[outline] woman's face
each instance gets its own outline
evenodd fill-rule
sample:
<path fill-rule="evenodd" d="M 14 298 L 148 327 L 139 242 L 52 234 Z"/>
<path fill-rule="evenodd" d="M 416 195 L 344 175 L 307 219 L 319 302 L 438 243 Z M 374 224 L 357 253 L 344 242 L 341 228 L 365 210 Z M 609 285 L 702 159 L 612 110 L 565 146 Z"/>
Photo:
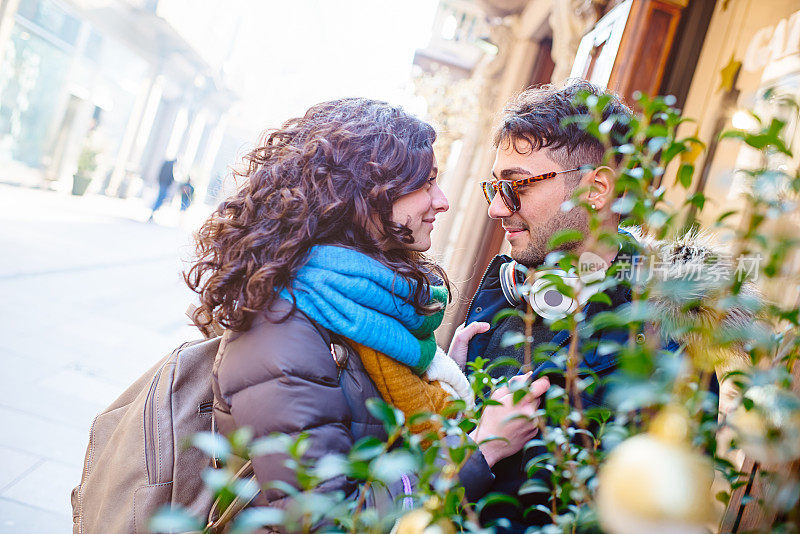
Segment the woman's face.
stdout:
<path fill-rule="evenodd" d="M 434 157 L 432 169 L 427 183 L 422 187 L 397 199 L 392 206 L 392 221 L 406 226 L 412 231 L 413 243 L 401 244 L 404 249 L 421 252 L 428 250 L 431 246 L 431 233 L 436 215 L 449 209 L 448 201 L 437 182 L 438 168 Z"/>

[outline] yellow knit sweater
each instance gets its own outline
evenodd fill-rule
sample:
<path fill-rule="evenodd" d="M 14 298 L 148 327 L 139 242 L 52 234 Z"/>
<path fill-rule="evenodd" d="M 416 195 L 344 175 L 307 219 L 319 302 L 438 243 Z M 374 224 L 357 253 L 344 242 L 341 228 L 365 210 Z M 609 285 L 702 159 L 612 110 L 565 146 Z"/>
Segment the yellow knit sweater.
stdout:
<path fill-rule="evenodd" d="M 348 341 L 360 357 L 365 369 L 375 384 L 384 401 L 402 411 L 407 420 L 411 415 L 422 412 L 440 413 L 450 404 L 450 395 L 440 386 L 438 381 L 431 382 L 417 375 L 407 366 L 371 348 L 352 341 Z M 424 435 L 431 431 L 436 432 L 440 429 L 433 421 L 427 420 L 421 423 L 411 426 L 412 432 Z"/>

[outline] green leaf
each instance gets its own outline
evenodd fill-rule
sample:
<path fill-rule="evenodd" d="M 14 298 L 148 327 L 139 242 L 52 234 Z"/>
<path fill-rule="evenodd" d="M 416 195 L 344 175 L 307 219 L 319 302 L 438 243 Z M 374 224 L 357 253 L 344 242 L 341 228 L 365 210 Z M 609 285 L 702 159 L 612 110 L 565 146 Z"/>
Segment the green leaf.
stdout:
<path fill-rule="evenodd" d="M 415 426 L 423 423 L 427 421 L 432 421 L 436 419 L 436 414 L 428 412 L 420 412 L 412 414 L 408 417 L 408 426 Z"/>
<path fill-rule="evenodd" d="M 721 223 L 726 219 L 735 214 L 738 213 L 738 210 L 730 210 L 725 212 L 718 217 L 717 216 L 716 222 L 717 224 Z"/>
<path fill-rule="evenodd" d="M 515 359 L 511 357 L 502 357 L 494 360 L 486 367 L 486 371 L 489 372 L 499 367 L 504 366 L 509 366 L 517 368 L 521 366 L 520 362 Z"/>
<path fill-rule="evenodd" d="M 302 458 L 306 453 L 310 447 L 311 443 L 309 437 L 307 433 L 303 432 L 290 444 L 289 450 L 289 454 L 294 458 Z"/>
<path fill-rule="evenodd" d="M 678 182 L 687 190 L 691 185 L 694 171 L 694 166 L 689 163 L 682 163 L 678 171 L 677 178 Z"/>
<path fill-rule="evenodd" d="M 355 460 L 371 460 L 385 451 L 385 444 L 380 440 L 373 436 L 367 436 L 356 442 L 356 443 L 352 448 L 349 455 L 350 459 Z"/>
<path fill-rule="evenodd" d="M 253 432 L 252 427 L 246 426 L 238 428 L 231 433 L 228 438 L 228 439 L 234 451 L 246 451 L 253 438 Z"/>
<path fill-rule="evenodd" d="M 515 391 L 514 391 L 512 395 L 512 400 L 514 405 L 516 405 L 530 392 L 526 389 L 519 389 Z"/>
<path fill-rule="evenodd" d="M 492 323 L 496 324 L 505 319 L 509 317 L 516 316 L 524 316 L 524 312 L 513 308 L 507 308 L 498 312 L 492 319 Z"/>
<path fill-rule="evenodd" d="M 230 456 L 231 450 L 230 443 L 223 437 L 217 433 L 211 432 L 201 432 L 193 435 L 191 439 L 192 445 L 202 451 L 207 457 L 214 457 L 225 462 Z"/>
<path fill-rule="evenodd" d="M 541 276 L 540 280 L 547 281 L 542 286 L 543 289 L 549 288 L 553 288 L 563 295 L 575 298 L 575 288 L 565 282 L 565 281 L 562 277 L 552 273 L 548 273 Z"/>
<path fill-rule="evenodd" d="M 187 510 L 180 508 L 170 508 L 167 504 L 157 511 L 155 515 L 150 520 L 148 524 L 149 531 L 155 534 L 160 533 L 186 532 L 198 531 L 203 529 L 204 523 L 190 514 Z"/>
<path fill-rule="evenodd" d="M 704 206 L 706 199 L 705 195 L 701 192 L 697 192 L 688 197 L 685 204 L 690 204 L 695 206 L 698 210 L 702 210 Z"/>
<path fill-rule="evenodd" d="M 232 481 L 232 475 L 225 470 L 208 467 L 201 472 L 201 477 L 205 485 L 215 493 L 220 491 L 228 486 Z"/>
<path fill-rule="evenodd" d="M 312 469 L 312 474 L 323 481 L 331 479 L 348 473 L 348 462 L 342 455 L 336 454 L 327 454 L 320 459 Z"/>
<path fill-rule="evenodd" d="M 377 419 L 382 422 L 387 429 L 387 432 L 391 434 L 396 427 L 402 425 L 405 419 L 403 413 L 399 410 L 389 405 L 381 399 L 375 398 L 371 398 L 366 401 L 366 405 L 369 412 Z"/>
<path fill-rule="evenodd" d="M 446 417 L 452 416 L 459 412 L 467 409 L 467 403 L 462 399 L 455 399 L 455 397 L 441 413 Z"/>
<path fill-rule="evenodd" d="M 572 229 L 566 229 L 555 233 L 551 237 L 548 243 L 548 249 L 555 249 L 569 243 L 579 242 L 584 239 L 584 235 L 580 230 Z"/>
<path fill-rule="evenodd" d="M 254 478 L 241 478 L 234 481 L 232 491 L 241 499 L 246 500 L 250 500 L 257 495 L 260 489 L 258 484 Z"/>
<path fill-rule="evenodd" d="M 694 136 L 689 136 L 687 137 L 682 139 L 681 142 L 684 143 L 691 143 L 697 145 L 702 149 L 704 150 L 706 149 L 706 145 L 703 141 L 698 138 Z"/>
<path fill-rule="evenodd" d="M 667 149 L 662 152 L 662 160 L 664 165 L 667 165 L 673 158 L 679 154 L 688 150 L 688 147 L 682 143 L 678 142 L 672 142 Z"/>
<path fill-rule="evenodd" d="M 503 348 L 521 345 L 525 343 L 526 337 L 522 332 L 512 331 L 507 331 L 502 334 L 500 345 L 502 349 Z"/>
<path fill-rule="evenodd" d="M 553 453 L 546 452 L 536 456 L 527 462 L 525 466 L 525 470 L 529 478 L 532 478 L 535 473 L 539 470 L 544 468 L 545 469 L 549 468 L 549 464 L 553 459 Z"/>
<path fill-rule="evenodd" d="M 612 205 L 612 211 L 619 214 L 623 215 L 627 215 L 635 208 L 637 203 L 636 198 L 632 195 L 627 195 L 617 199 Z"/>
<path fill-rule="evenodd" d="M 272 434 L 269 436 L 259 438 L 250 444 L 249 453 L 251 457 L 273 454 L 287 454 L 292 444 L 292 440 L 290 436 L 283 434 Z"/>
<path fill-rule="evenodd" d="M 232 524 L 230 534 L 248 534 L 260 528 L 268 526 L 281 525 L 284 520 L 284 511 L 279 509 L 266 507 L 251 507 L 240 512 L 236 517 Z"/>
<path fill-rule="evenodd" d="M 268 489 L 273 489 L 284 493 L 288 495 L 293 497 L 297 496 L 300 492 L 291 484 L 285 481 L 279 480 L 273 480 L 266 483 L 265 486 Z"/>
<path fill-rule="evenodd" d="M 668 221 L 669 217 L 664 211 L 660 210 L 654 210 L 648 214 L 647 218 L 647 222 L 649 227 L 654 230 L 662 228 Z"/>
<path fill-rule="evenodd" d="M 612 301 L 608 294 L 602 292 L 598 292 L 593 295 L 589 298 L 587 302 L 596 302 L 608 305 L 608 306 L 612 306 Z"/>
<path fill-rule="evenodd" d="M 655 123 L 650 125 L 646 128 L 645 133 L 646 137 L 651 138 L 661 137 L 665 137 L 669 135 L 668 130 L 666 126 L 662 124 Z"/>
<path fill-rule="evenodd" d="M 625 155 L 629 155 L 635 153 L 636 149 L 633 144 L 628 143 L 622 145 L 617 148 L 617 151 L 621 154 Z"/>
<path fill-rule="evenodd" d="M 520 495 L 539 493 L 549 493 L 550 489 L 540 480 L 536 479 L 529 479 L 524 482 L 517 493 Z"/>
<path fill-rule="evenodd" d="M 373 478 L 382 482 L 388 485 L 400 480 L 401 476 L 416 471 L 416 463 L 413 457 L 408 451 L 402 450 L 397 450 L 378 456 L 372 463 L 370 471 Z"/>
<path fill-rule="evenodd" d="M 515 507 L 519 507 L 519 501 L 510 495 L 498 493 L 491 493 L 480 500 L 477 504 L 475 510 L 478 515 L 486 506 L 500 504 L 510 504 Z"/>
<path fill-rule="evenodd" d="M 647 146 L 650 153 L 655 153 L 662 149 L 666 144 L 668 140 L 664 137 L 654 137 L 648 141 Z"/>
<path fill-rule="evenodd" d="M 449 455 L 454 464 L 459 465 L 464 459 L 466 455 L 466 449 L 462 447 L 458 447 L 449 449 Z"/>

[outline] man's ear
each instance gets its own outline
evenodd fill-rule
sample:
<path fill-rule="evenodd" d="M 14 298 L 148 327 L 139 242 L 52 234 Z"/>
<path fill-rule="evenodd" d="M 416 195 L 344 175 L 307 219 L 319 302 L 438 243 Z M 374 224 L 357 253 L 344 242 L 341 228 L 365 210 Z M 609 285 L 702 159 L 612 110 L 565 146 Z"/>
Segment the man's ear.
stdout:
<path fill-rule="evenodd" d="M 589 204 L 599 211 L 603 209 L 613 201 L 615 172 L 609 166 L 599 166 L 590 172 L 588 176 L 588 182 L 589 190 L 587 200 Z"/>

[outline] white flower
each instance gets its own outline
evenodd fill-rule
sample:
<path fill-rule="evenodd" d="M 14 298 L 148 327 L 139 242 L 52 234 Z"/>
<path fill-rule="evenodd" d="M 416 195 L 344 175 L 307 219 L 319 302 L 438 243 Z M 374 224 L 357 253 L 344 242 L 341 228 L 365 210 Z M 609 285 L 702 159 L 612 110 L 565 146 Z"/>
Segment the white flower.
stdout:
<path fill-rule="evenodd" d="M 743 395 L 743 401 L 728 418 L 728 423 L 736 433 L 738 446 L 752 459 L 762 463 L 773 464 L 788 463 L 800 457 L 800 399 L 795 395 L 774 385 L 753 386 Z M 749 411 L 746 406 L 750 406 Z"/>

